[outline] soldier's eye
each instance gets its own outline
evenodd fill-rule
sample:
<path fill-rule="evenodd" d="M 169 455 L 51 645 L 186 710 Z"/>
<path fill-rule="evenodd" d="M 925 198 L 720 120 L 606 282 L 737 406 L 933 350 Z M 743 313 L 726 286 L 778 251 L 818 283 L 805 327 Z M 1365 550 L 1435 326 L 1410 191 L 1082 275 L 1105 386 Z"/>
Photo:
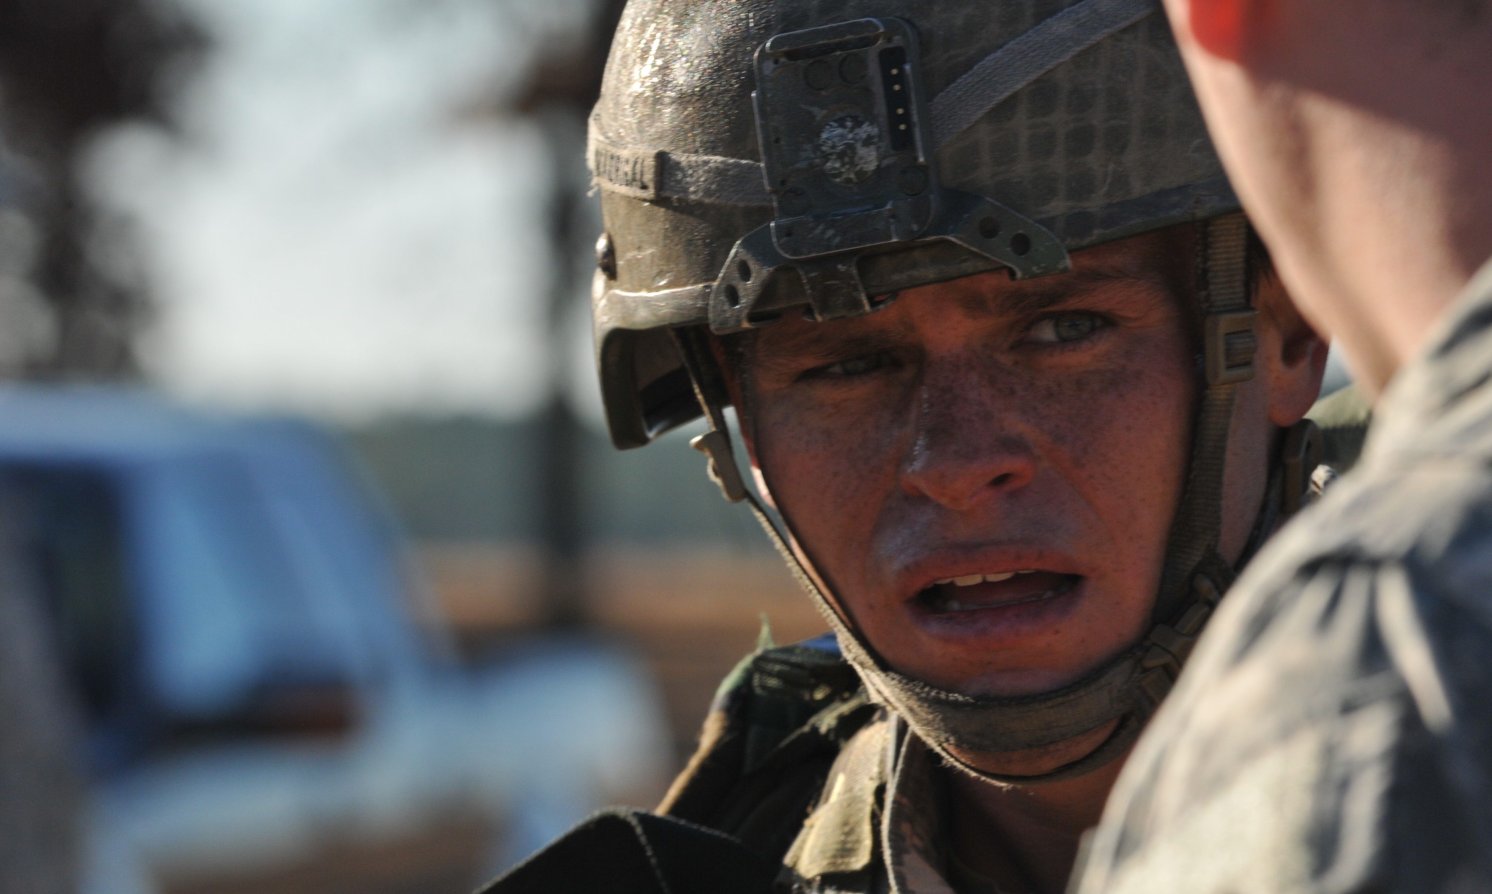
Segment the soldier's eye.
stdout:
<path fill-rule="evenodd" d="M 1037 321 L 1027 330 L 1027 340 L 1039 344 L 1061 344 L 1080 341 L 1111 325 L 1105 317 L 1094 313 L 1079 311 L 1054 313 Z"/>
<path fill-rule="evenodd" d="M 809 371 L 805 377 L 825 379 L 838 378 L 850 378 L 872 374 L 887 368 L 893 363 L 893 355 L 883 352 L 861 355 L 818 367 Z"/>

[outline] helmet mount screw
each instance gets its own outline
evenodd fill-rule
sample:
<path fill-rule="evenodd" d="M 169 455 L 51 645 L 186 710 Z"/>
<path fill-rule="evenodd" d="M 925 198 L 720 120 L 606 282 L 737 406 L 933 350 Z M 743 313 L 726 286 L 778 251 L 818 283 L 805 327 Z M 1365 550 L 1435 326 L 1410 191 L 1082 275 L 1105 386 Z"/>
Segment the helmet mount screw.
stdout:
<path fill-rule="evenodd" d="M 839 65 L 839 73 L 841 78 L 847 85 L 856 86 L 865 82 L 867 73 L 864 57 L 857 55 L 846 55 Z"/>
<path fill-rule="evenodd" d="M 609 232 L 603 232 L 598 239 L 595 248 L 597 269 L 609 280 L 615 280 L 617 276 L 617 267 L 614 247 Z"/>
<path fill-rule="evenodd" d="M 898 177 L 898 184 L 901 191 L 907 195 L 913 196 L 922 194 L 928 187 L 928 177 L 925 169 L 918 167 L 908 167 L 901 170 Z"/>
<path fill-rule="evenodd" d="M 780 200 L 780 207 L 783 214 L 789 216 L 796 216 L 805 214 L 811 209 L 811 201 L 804 190 L 797 188 L 792 188 L 783 193 Z"/>
<path fill-rule="evenodd" d="M 834 66 L 828 60 L 817 60 L 806 67 L 804 73 L 805 81 L 810 88 L 817 91 L 825 90 L 832 85 L 835 79 L 835 74 Z"/>

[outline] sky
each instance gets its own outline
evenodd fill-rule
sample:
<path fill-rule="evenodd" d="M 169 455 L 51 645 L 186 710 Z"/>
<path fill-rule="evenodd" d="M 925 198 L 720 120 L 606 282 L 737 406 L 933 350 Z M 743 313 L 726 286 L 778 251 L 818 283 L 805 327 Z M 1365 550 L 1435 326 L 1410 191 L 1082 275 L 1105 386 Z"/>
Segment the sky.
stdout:
<path fill-rule="evenodd" d="M 555 268 L 542 215 L 553 164 L 582 169 L 582 130 L 564 152 L 555 152 L 535 124 L 495 111 L 540 47 L 562 45 L 589 13 L 589 0 L 508 0 L 176 0 L 201 20 L 217 44 L 198 77 L 181 91 L 181 140 L 141 126 L 118 131 L 96 146 L 85 172 L 102 202 L 136 224 L 158 311 L 140 350 L 147 374 L 168 390 L 196 399 L 247 407 L 287 409 L 346 419 L 409 411 L 518 415 L 531 409 L 549 392 L 544 299 Z M 577 296 L 566 369 L 581 403 L 594 403 L 594 386 L 578 372 L 590 366 L 583 293 Z"/>

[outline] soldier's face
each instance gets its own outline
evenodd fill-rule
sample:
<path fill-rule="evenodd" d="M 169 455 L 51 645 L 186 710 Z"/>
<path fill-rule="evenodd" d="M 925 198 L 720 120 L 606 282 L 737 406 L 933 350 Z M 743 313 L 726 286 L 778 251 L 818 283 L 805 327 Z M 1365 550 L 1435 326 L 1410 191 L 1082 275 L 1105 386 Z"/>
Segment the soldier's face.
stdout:
<path fill-rule="evenodd" d="M 793 529 L 797 547 L 870 644 L 899 671 L 943 687 L 979 694 L 1021 694 L 1047 690 L 1071 682 L 1131 644 L 1147 627 L 1188 456 L 1196 374 L 1183 293 L 1190 266 L 1174 235 L 1143 236 L 1077 254 L 1073 273 L 1020 282 L 997 272 L 902 292 L 889 307 L 862 318 L 822 323 L 790 318 L 760 331 L 745 351 L 746 429 L 755 469 Z"/>

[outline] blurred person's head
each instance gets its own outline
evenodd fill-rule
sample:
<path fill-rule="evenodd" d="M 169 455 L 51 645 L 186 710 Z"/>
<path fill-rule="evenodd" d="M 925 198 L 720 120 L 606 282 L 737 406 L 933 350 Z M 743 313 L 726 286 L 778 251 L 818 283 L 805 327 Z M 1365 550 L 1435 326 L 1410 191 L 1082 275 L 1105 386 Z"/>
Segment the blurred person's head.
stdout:
<path fill-rule="evenodd" d="M 1280 273 L 1307 313 L 1341 341 L 1360 380 L 1377 390 L 1421 347 L 1433 323 L 1492 252 L 1492 107 L 1485 90 L 1492 77 L 1492 5 L 1482 0 L 1167 0 L 1166 4 L 1213 135 L 1243 200 L 1279 265 Z"/>
<path fill-rule="evenodd" d="M 697 441 L 730 499 L 747 497 L 726 432 L 725 405 L 735 405 L 745 451 L 762 497 L 779 513 L 788 548 L 868 687 L 946 757 L 986 774 L 1027 777 L 1096 769 L 1122 754 L 1168 688 L 1232 571 L 1277 524 L 1286 478 L 1280 465 L 1283 431 L 1299 421 L 1318 391 L 1325 351 L 1272 276 L 1214 156 L 1164 22 L 1141 5 L 1059 0 L 994 6 L 856 0 L 824 16 L 815 5 L 647 0 L 630 4 L 619 30 L 591 131 L 591 157 L 605 217 L 593 303 L 602 383 L 613 441 L 633 448 L 704 412 L 713 431 Z"/>

